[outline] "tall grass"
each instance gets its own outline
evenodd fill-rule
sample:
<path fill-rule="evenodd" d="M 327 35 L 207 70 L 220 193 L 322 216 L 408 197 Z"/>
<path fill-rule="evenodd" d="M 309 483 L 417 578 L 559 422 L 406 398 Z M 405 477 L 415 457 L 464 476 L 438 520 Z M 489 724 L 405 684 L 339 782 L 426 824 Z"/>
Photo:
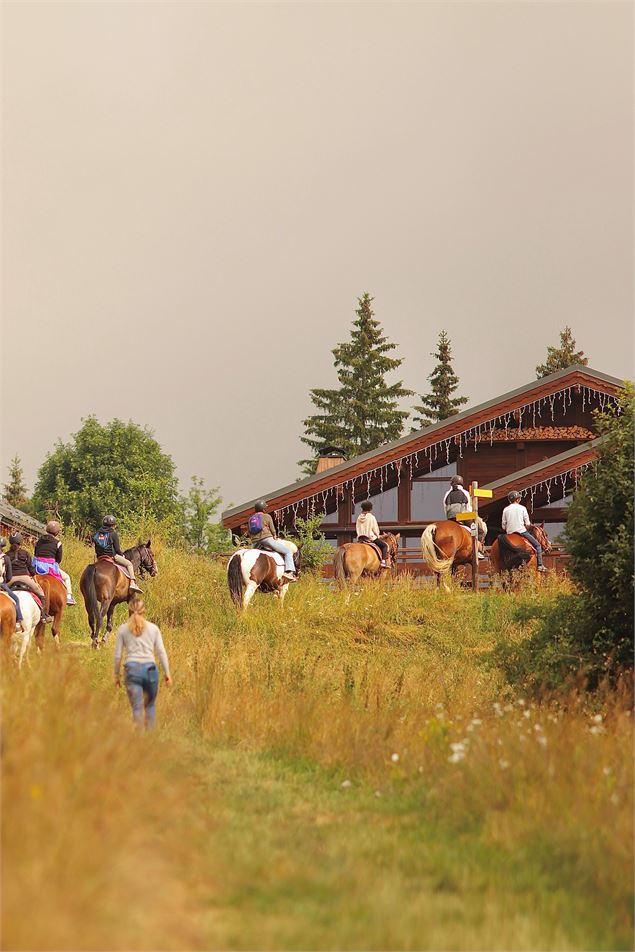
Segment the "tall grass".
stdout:
<path fill-rule="evenodd" d="M 352 593 L 339 592 L 316 580 L 305 579 L 291 589 L 283 611 L 272 597 L 258 597 L 249 612 L 239 616 L 230 604 L 222 567 L 153 541 L 160 577 L 145 584 L 149 616 L 163 628 L 175 680 L 174 691 L 160 693 L 158 736 L 141 738 L 132 731 L 124 697 L 115 695 L 110 682 L 111 650 L 91 654 L 83 608 L 66 612 L 60 656 L 50 647 L 20 676 L 8 671 L 3 690 L 5 746 L 4 789 L 4 907 L 6 948 L 205 948 L 193 877 L 202 860 L 197 836 L 208 819 L 196 801 L 195 782 L 178 764 L 186 760 L 183 743 L 277 756 L 287 763 L 311 763 L 346 785 L 400 799 L 454 840 L 465 838 L 482 848 L 486 888 L 526 890 L 528 868 L 579 911 L 592 944 L 626 943 L 631 923 L 632 867 L 632 721 L 627 690 L 606 691 L 589 698 L 580 689 L 536 701 L 513 690 L 491 660 L 491 649 L 502 640 L 519 641 L 529 633 L 516 619 L 519 606 L 552 598 L 567 583 L 529 584 L 517 594 L 421 591 L 410 581 L 369 584 Z M 91 553 L 73 541 L 66 546 L 69 569 L 75 580 Z M 143 912 L 130 923 L 119 913 L 133 891 Z M 89 924 L 80 944 L 68 944 L 79 919 Z M 37 921 L 23 913 L 35 899 L 42 905 Z M 488 866 L 509 870 L 505 884 Z"/>

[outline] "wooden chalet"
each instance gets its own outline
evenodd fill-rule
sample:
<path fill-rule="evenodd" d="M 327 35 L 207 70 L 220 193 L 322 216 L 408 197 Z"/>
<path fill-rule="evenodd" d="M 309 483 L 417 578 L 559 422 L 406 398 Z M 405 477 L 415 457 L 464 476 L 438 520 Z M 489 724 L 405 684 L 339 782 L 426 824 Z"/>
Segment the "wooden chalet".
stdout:
<path fill-rule="evenodd" d="M 45 525 L 26 513 L 8 503 L 5 499 L 0 499 L 0 535 L 8 537 L 9 535 L 19 531 L 25 539 L 25 541 L 37 539 L 46 533 L 46 529 Z"/>
<path fill-rule="evenodd" d="M 624 381 L 581 365 L 575 365 L 498 397 L 355 458 L 345 461 L 334 447 L 328 447 L 328 464 L 319 466 L 315 475 L 264 495 L 279 530 L 292 530 L 297 518 L 323 512 L 322 528 L 328 541 L 335 546 L 353 540 L 361 503 L 370 497 L 381 528 L 401 534 L 400 565 L 420 575 L 424 570 L 420 550 L 420 537 L 425 526 L 444 517 L 442 500 L 452 474 L 461 474 L 467 487 L 472 480 L 493 491 L 492 500 L 481 500 L 480 512 L 492 530 L 500 527 L 500 518 L 509 490 L 517 488 L 535 521 L 545 521 L 550 540 L 556 542 L 566 520 L 566 510 L 580 473 L 594 459 L 598 443 L 592 412 L 615 402 Z M 244 531 L 256 499 L 223 512 L 223 525 L 237 533 Z"/>

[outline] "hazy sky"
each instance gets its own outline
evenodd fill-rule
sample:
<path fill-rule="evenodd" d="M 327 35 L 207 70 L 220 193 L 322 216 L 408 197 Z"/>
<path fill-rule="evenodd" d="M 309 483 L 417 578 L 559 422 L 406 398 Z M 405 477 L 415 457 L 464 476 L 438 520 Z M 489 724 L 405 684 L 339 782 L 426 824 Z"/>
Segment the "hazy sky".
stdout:
<path fill-rule="evenodd" d="M 334 385 L 331 348 L 347 338 L 358 294 L 373 293 L 377 315 L 404 360 L 400 374 L 411 389 L 424 390 L 439 329 L 450 332 L 463 391 L 473 404 L 527 382 L 562 326 L 570 322 L 593 367 L 618 375 L 632 375 L 633 250 L 632 153 L 633 5 L 619 2 L 395 3 L 48 3 L 3 3 L 3 175 L 2 477 L 10 455 L 21 454 L 29 481 L 57 438 L 67 439 L 89 413 L 147 423 L 176 462 L 184 484 L 192 473 L 221 488 L 226 506 L 290 483 L 299 475 L 301 419 L 310 411 L 309 388 Z"/>

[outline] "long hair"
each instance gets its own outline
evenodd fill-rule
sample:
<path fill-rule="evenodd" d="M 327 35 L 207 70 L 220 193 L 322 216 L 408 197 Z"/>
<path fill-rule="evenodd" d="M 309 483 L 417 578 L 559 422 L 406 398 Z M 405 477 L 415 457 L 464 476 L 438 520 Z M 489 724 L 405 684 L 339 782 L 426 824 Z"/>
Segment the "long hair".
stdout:
<path fill-rule="evenodd" d="M 145 604 L 143 599 L 135 596 L 128 604 L 129 613 L 128 626 L 135 637 L 139 637 L 142 633 L 146 625 L 145 614 Z"/>

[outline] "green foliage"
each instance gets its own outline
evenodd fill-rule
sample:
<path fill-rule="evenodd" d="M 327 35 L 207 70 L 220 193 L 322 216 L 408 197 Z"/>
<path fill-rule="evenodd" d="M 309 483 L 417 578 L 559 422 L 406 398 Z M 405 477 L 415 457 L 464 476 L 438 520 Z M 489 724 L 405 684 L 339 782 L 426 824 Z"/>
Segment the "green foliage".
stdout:
<path fill-rule="evenodd" d="M 174 464 L 170 456 L 164 453 L 149 429 L 115 419 L 102 426 L 93 415 L 83 420 L 82 427 L 68 443 L 58 442 L 38 471 L 33 500 L 36 511 L 44 518 L 52 512 L 67 524 L 74 524 L 81 533 L 99 524 L 105 512 L 112 512 L 119 519 L 132 516 L 139 521 L 149 517 L 159 520 L 174 518 L 178 513 L 177 483 Z"/>
<path fill-rule="evenodd" d="M 333 549 L 326 540 L 324 535 L 320 528 L 323 518 L 323 513 L 317 513 L 305 519 L 297 518 L 294 533 L 289 535 L 302 549 L 302 572 L 320 574 L 323 566 L 333 554 Z"/>
<path fill-rule="evenodd" d="M 629 386 L 622 394 L 618 407 L 611 406 L 596 415 L 596 428 L 605 441 L 599 447 L 597 460 L 581 477 L 579 487 L 569 508 L 565 539 L 571 558 L 570 573 L 578 588 L 574 595 L 561 595 L 541 612 L 535 633 L 531 639 L 512 651 L 503 651 L 507 672 L 514 678 L 525 678 L 545 686 L 552 687 L 582 670 L 593 688 L 604 676 L 613 677 L 621 670 L 633 666 L 633 539 L 634 529 L 633 496 L 634 486 L 633 455 L 635 404 L 633 389 Z"/>
<path fill-rule="evenodd" d="M 451 341 L 446 331 L 442 330 L 439 335 L 437 350 L 431 355 L 437 359 L 437 364 L 428 378 L 431 385 L 430 393 L 426 395 L 420 395 L 421 404 L 414 407 L 414 423 L 423 428 L 457 414 L 460 407 L 468 402 L 466 397 L 452 397 L 458 387 L 459 379 L 452 367 Z"/>
<path fill-rule="evenodd" d="M 8 470 L 8 481 L 4 484 L 3 491 L 3 496 L 9 504 L 24 511 L 29 511 L 29 500 L 22 467 L 20 457 L 16 454 L 11 461 Z"/>
<path fill-rule="evenodd" d="M 576 364 L 588 365 L 588 360 L 583 351 L 575 351 L 576 342 L 572 334 L 572 329 L 567 325 L 560 333 L 560 345 L 556 347 L 548 347 L 546 362 L 536 367 L 536 374 L 538 379 Z"/>
<path fill-rule="evenodd" d="M 216 487 L 210 490 L 205 489 L 203 480 L 198 477 L 192 477 L 190 489 L 181 499 L 181 522 L 183 534 L 189 547 L 202 552 L 218 551 L 231 546 L 231 533 L 214 519 L 222 500 Z"/>
<path fill-rule="evenodd" d="M 324 447 L 332 445 L 342 449 L 349 459 L 400 437 L 408 413 L 399 409 L 397 400 L 410 394 L 399 382 L 392 384 L 386 382 L 385 375 L 399 367 L 403 361 L 386 355 L 396 347 L 384 335 L 380 323 L 374 319 L 371 296 L 366 292 L 359 300 L 350 342 L 339 344 L 333 351 L 339 384 L 338 389 L 314 389 L 310 391 L 311 400 L 319 412 L 304 419 L 305 435 L 301 439 L 312 451 L 314 458 L 300 462 L 308 476 L 315 471 L 316 457 Z"/>

